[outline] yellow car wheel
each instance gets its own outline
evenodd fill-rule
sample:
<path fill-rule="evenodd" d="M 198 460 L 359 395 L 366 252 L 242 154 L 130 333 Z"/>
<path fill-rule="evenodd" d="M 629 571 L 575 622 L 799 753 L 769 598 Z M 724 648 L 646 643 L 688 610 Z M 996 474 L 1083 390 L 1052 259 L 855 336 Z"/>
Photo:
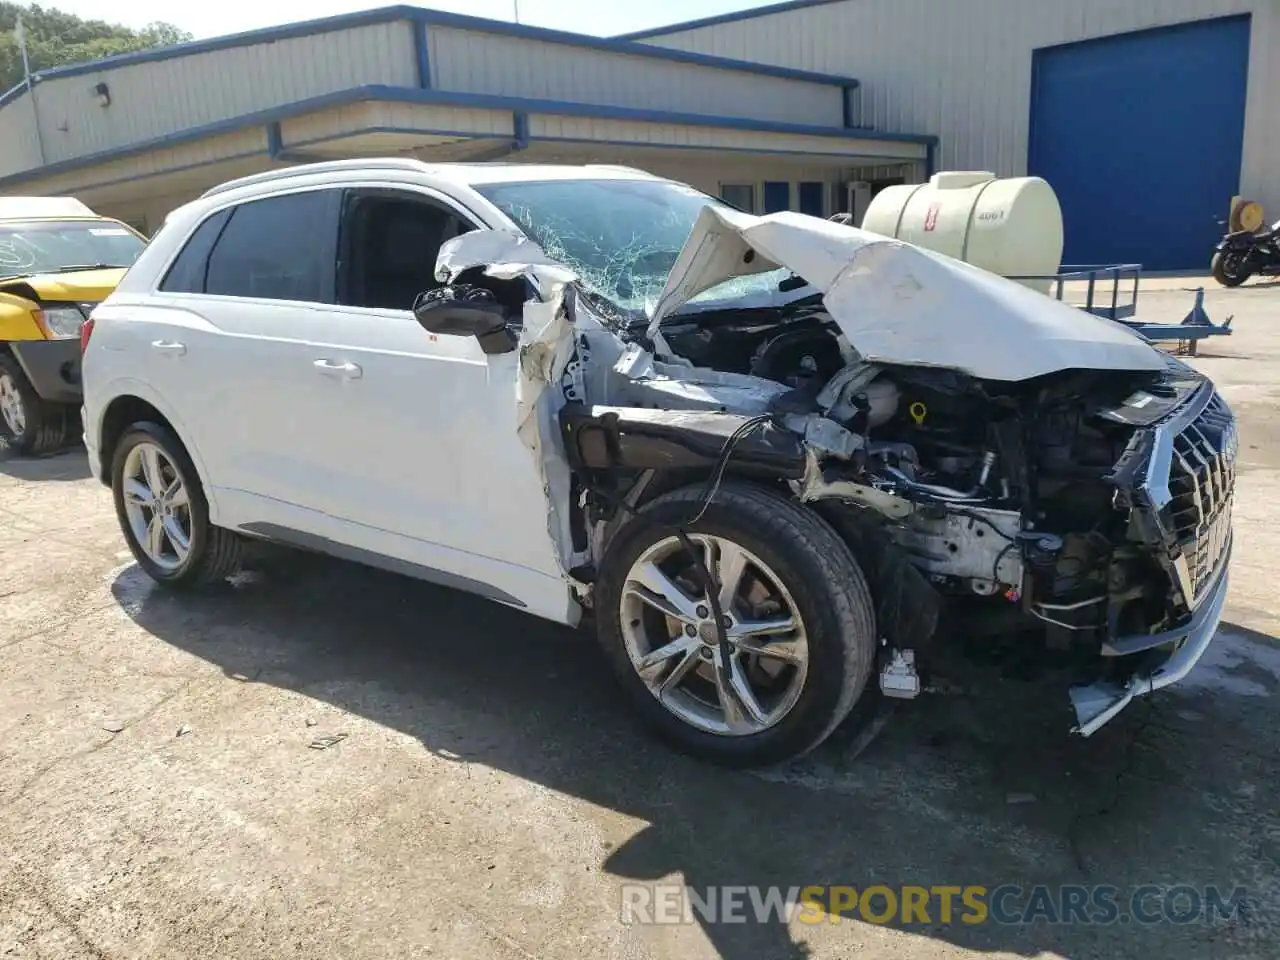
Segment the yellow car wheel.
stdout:
<path fill-rule="evenodd" d="M 38 396 L 21 367 L 11 356 L 0 355 L 0 435 L 11 448 L 22 454 L 43 454 L 57 449 L 65 443 L 68 431 L 68 409 L 65 405 L 46 402 Z"/>

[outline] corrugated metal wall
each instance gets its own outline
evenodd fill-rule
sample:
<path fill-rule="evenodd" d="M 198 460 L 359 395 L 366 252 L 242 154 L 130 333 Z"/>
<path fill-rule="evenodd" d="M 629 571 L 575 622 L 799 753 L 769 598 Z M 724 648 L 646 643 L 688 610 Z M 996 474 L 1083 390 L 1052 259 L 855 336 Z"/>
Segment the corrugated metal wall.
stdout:
<path fill-rule="evenodd" d="M 429 34 L 433 81 L 439 89 L 523 97 L 834 126 L 842 124 L 842 93 L 836 86 L 747 73 L 468 30 L 432 27 Z"/>
<path fill-rule="evenodd" d="M 854 76 L 862 80 L 860 120 L 886 130 L 937 133 L 941 138 L 939 165 L 947 169 L 989 169 L 1007 177 L 1026 173 L 1032 49 L 1154 26 L 1247 12 L 1253 13 L 1249 84 L 1241 190 L 1280 215 L 1280 104 L 1280 4 L 1275 0 L 894 0 L 847 0 L 644 39 L 647 43 L 741 59 Z"/>
<path fill-rule="evenodd" d="M 35 113 L 29 93 L 5 106 L 3 114 L 3 134 L 0 138 L 0 171 L 8 172 L 33 168 L 41 164 L 39 142 L 35 125 Z"/>
<path fill-rule="evenodd" d="M 416 85 L 412 26 L 405 20 L 276 41 L 46 80 L 36 87 L 47 163 L 132 144 L 277 105 L 366 84 Z M 103 109 L 93 91 L 99 81 L 109 85 L 111 107 Z"/>

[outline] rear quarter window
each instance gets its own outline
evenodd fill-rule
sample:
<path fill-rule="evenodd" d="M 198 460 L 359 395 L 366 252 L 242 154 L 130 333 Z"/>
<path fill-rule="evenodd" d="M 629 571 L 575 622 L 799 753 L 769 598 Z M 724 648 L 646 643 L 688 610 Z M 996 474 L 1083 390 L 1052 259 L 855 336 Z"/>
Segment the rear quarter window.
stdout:
<path fill-rule="evenodd" d="M 215 213 L 200 224 L 181 250 L 161 282 L 159 289 L 166 292 L 205 293 L 205 279 L 209 256 L 233 210 L 229 208 Z"/>
<path fill-rule="evenodd" d="M 161 291 L 196 293 L 220 296 L 326 303 L 335 303 L 335 265 L 341 192 L 334 188 L 252 200 L 213 214 L 196 229 L 171 266 L 160 286 Z"/>

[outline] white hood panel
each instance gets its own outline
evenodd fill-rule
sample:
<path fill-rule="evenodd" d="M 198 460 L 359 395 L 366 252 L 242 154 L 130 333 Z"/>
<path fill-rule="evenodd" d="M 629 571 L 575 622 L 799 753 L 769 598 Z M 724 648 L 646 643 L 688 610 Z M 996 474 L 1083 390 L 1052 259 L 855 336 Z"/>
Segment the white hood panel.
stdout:
<path fill-rule="evenodd" d="M 983 379 L 1017 381 L 1067 369 L 1160 370 L 1165 362 L 1162 354 L 1125 326 L 1064 304 L 1021 285 L 935 252 L 829 221 L 787 212 L 758 217 L 708 205 L 703 210 L 672 271 L 649 326 L 649 336 L 662 350 L 659 323 L 693 297 L 733 277 L 786 267 L 823 293 L 826 308 L 853 347 L 869 362 L 953 368 Z"/>

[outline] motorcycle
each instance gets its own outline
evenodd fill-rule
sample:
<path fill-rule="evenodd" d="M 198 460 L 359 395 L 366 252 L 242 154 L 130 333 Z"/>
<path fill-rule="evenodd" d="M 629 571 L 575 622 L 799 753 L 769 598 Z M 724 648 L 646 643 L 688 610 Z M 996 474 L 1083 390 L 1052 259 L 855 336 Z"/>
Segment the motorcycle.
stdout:
<path fill-rule="evenodd" d="M 1244 230 L 1227 232 L 1217 246 L 1211 264 L 1211 271 L 1215 279 L 1224 287 L 1237 287 L 1254 275 L 1280 275 L 1280 220 L 1268 228 L 1255 232 Z"/>

